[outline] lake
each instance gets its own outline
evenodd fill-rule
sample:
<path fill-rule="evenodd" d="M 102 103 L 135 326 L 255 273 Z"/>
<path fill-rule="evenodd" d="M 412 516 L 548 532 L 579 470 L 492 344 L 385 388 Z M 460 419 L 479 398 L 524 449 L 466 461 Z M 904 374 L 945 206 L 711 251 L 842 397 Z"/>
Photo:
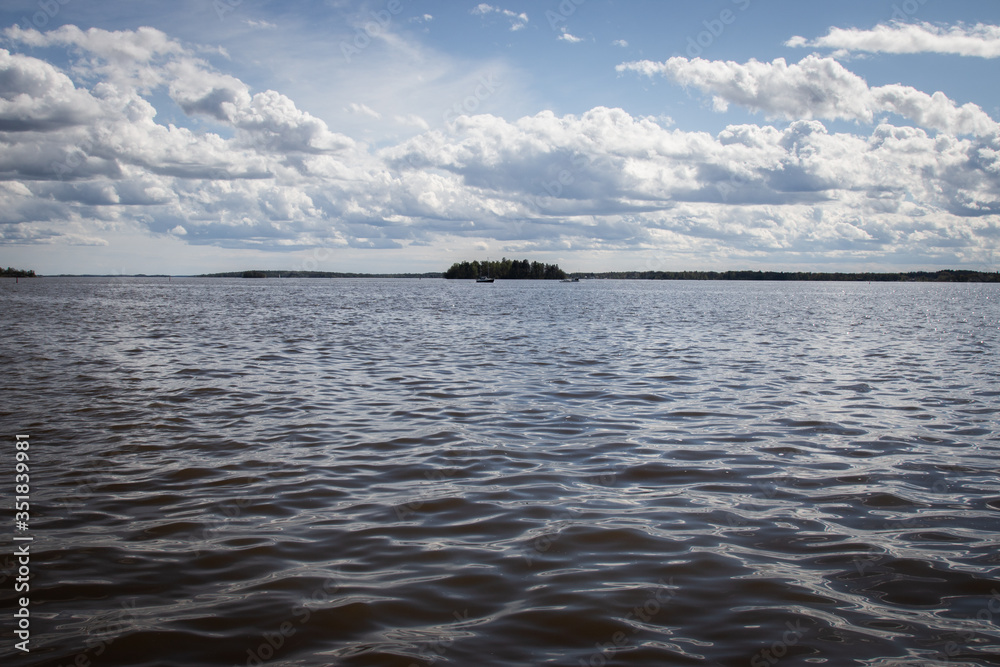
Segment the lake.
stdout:
<path fill-rule="evenodd" d="M 16 649 L 11 615 L 5 615 L 0 661 L 7 665 L 380 665 L 868 665 L 1000 665 L 1000 284 L 583 281 L 579 283 L 360 279 L 42 278 L 0 282 L 4 507 L 13 515 L 15 435 L 30 436 L 30 524 L 21 531 L 10 521 L 0 574 L 5 609 L 30 594 L 30 654 Z M 30 593 L 15 593 L 17 546 L 30 544 Z"/>

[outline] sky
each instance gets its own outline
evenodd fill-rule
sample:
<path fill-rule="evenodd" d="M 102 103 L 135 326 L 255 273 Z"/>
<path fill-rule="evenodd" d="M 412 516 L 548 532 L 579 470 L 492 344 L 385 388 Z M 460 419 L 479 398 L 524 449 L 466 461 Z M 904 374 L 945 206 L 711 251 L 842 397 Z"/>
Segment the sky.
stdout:
<path fill-rule="evenodd" d="M 557 263 L 567 271 L 670 270 L 908 271 L 953 268 L 1000 271 L 1000 3 L 993 0 L 727 0 L 685 1 L 565 0 L 468 2 L 437 0 L 175 0 L 6 0 L 0 7 L 0 265 L 34 269 L 41 274 L 190 274 L 248 269 L 390 272 L 443 271 L 456 261 L 504 257 Z"/>

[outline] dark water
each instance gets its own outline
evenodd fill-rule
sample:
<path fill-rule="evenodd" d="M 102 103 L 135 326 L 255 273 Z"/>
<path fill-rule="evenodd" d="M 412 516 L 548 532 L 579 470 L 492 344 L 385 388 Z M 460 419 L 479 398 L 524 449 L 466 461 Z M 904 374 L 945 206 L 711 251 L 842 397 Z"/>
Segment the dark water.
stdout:
<path fill-rule="evenodd" d="M 4 508 L 12 514 L 14 433 L 31 435 L 31 525 L 26 534 L 5 527 L 5 545 L 16 535 L 31 535 L 31 653 L 14 650 L 12 613 L 3 613 L 0 659 L 4 665 L 802 665 L 1000 665 L 1000 288 L 996 285 L 668 282 L 496 283 L 372 280 L 41 279 L 0 283 Z M 3 553 L 3 608 L 13 610 L 13 545 Z"/>

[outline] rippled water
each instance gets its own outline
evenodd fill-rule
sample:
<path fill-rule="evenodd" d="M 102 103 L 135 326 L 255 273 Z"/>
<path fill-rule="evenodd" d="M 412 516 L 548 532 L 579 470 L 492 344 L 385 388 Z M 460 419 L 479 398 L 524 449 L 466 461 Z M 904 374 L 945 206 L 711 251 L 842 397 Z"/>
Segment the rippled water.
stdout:
<path fill-rule="evenodd" d="M 1000 285 L 662 282 L 498 282 L 492 285 L 432 280 L 39 279 L 1 282 L 5 508 L 11 509 L 13 433 L 31 434 L 31 653 L 13 650 L 8 613 L 0 655 L 4 665 L 753 665 L 1000 665 Z M 5 554 L 2 595 L 12 609 L 14 562 Z"/>

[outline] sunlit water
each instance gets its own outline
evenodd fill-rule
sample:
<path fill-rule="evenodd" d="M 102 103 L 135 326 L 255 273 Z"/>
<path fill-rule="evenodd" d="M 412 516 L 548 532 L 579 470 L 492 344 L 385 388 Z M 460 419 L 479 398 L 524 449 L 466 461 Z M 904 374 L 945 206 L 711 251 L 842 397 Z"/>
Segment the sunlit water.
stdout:
<path fill-rule="evenodd" d="M 7 613 L 0 658 L 4 665 L 696 665 L 1000 665 L 1000 285 L 586 281 L 581 283 L 412 280 L 38 279 L 0 282 L 4 507 L 12 512 L 14 433 L 31 435 L 31 653 L 15 651 Z M 13 546 L 3 555 L 3 607 L 13 609 Z"/>

